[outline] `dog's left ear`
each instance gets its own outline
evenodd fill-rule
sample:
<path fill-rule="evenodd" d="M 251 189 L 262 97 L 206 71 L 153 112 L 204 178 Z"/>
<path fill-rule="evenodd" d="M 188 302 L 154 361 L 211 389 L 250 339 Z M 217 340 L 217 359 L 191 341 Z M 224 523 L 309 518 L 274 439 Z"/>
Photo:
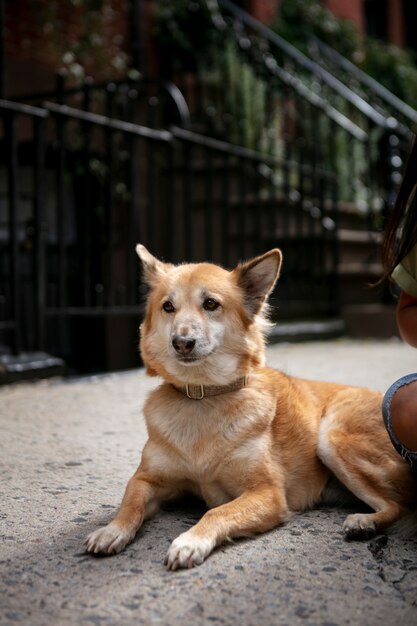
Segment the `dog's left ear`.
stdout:
<path fill-rule="evenodd" d="M 259 312 L 273 288 L 279 276 L 282 259 L 282 254 L 280 250 L 276 248 L 262 255 L 240 265 L 234 270 L 240 287 L 245 291 L 247 309 L 254 315 Z"/>

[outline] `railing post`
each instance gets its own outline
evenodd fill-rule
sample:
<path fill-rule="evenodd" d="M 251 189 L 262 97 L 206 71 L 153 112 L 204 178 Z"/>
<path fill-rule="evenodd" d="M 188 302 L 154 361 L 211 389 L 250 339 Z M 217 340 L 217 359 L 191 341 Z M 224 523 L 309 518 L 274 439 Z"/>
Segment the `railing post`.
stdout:
<path fill-rule="evenodd" d="M 340 256 L 340 245 L 338 233 L 340 224 L 339 213 L 339 201 L 340 196 L 338 187 L 339 185 L 339 173 L 336 161 L 335 170 L 329 180 L 330 190 L 329 198 L 330 206 L 330 215 L 334 225 L 331 235 L 330 256 L 330 268 L 331 276 L 330 280 L 329 299 L 330 304 L 329 308 L 332 313 L 339 315 L 341 310 L 340 291 L 340 276 L 339 272 Z M 330 120 L 329 123 L 329 151 L 330 155 L 336 154 L 337 147 L 336 136 L 336 124 Z"/>
<path fill-rule="evenodd" d="M 127 210 L 126 214 L 127 224 L 127 229 L 126 246 L 127 250 L 126 275 L 126 305 L 134 305 L 137 301 L 137 267 L 134 261 L 134 254 L 135 244 L 142 242 L 142 234 L 139 230 L 138 225 L 137 196 L 142 192 L 141 185 L 142 181 L 138 175 L 139 169 L 141 165 L 139 161 L 140 151 L 138 140 L 128 135 L 127 140 L 127 147 L 130 157 L 127 167 L 126 178 L 128 193 Z"/>
<path fill-rule="evenodd" d="M 57 266 L 58 275 L 57 280 L 57 298 L 56 305 L 59 311 L 58 324 L 58 343 L 62 354 L 65 350 L 65 346 L 68 338 L 68 326 L 63 315 L 65 309 L 67 305 L 67 277 L 68 265 L 66 239 L 67 235 L 66 229 L 67 215 L 65 208 L 67 199 L 65 191 L 66 180 L 65 175 L 67 157 L 66 152 L 66 122 L 65 118 L 59 115 L 55 117 L 56 131 L 56 151 L 57 151 L 55 168 L 56 202 L 55 212 L 56 218 Z"/>
<path fill-rule="evenodd" d="M 104 204 L 105 214 L 104 218 L 105 228 L 105 241 L 104 270 L 105 274 L 102 281 L 105 286 L 105 305 L 110 306 L 114 304 L 114 246 L 115 236 L 114 232 L 115 214 L 115 166 L 117 162 L 114 153 L 117 145 L 114 132 L 109 125 L 104 132 L 104 137 L 106 156 L 106 175 Z M 106 116 L 111 119 L 113 110 L 116 91 L 116 85 L 111 83 L 107 86 L 106 95 Z"/>
<path fill-rule="evenodd" d="M 57 72 L 56 77 L 56 99 L 58 104 L 62 104 L 64 103 L 65 95 L 65 90 L 66 70 L 62 69 Z"/>
<path fill-rule="evenodd" d="M 39 350 L 46 350 L 46 297 L 47 281 L 46 258 L 46 249 L 47 225 L 45 211 L 45 173 L 46 129 L 46 118 L 35 118 L 34 123 L 35 157 L 34 174 L 34 213 L 35 235 L 35 273 L 36 309 L 35 313 L 36 319 L 36 348 Z"/>
<path fill-rule="evenodd" d="M 91 240 L 92 236 L 93 218 L 93 195 L 91 189 L 90 156 L 92 149 L 91 143 L 92 137 L 90 121 L 81 121 L 80 126 L 82 134 L 81 163 L 82 161 L 82 199 L 81 206 L 82 216 L 80 216 L 82 247 L 83 289 L 83 298 L 86 306 L 90 306 L 92 301 L 92 258 L 94 253 Z M 83 110 L 89 113 L 91 106 L 91 93 L 92 79 L 87 78 L 83 86 Z"/>
<path fill-rule="evenodd" d="M 402 174 L 404 166 L 403 160 L 401 153 L 400 139 L 394 129 L 387 129 L 385 145 L 386 149 L 385 160 L 386 158 L 388 172 L 387 187 L 385 191 L 384 203 L 382 209 L 383 222 L 385 222 L 392 208 L 399 189 L 402 178 Z"/>
<path fill-rule="evenodd" d="M 0 97 L 2 100 L 5 96 L 6 68 L 5 65 L 5 0 L 0 0 Z"/>
<path fill-rule="evenodd" d="M 18 354 L 21 350 L 21 332 L 20 289 L 21 285 L 20 266 L 18 234 L 18 209 L 17 186 L 18 163 L 17 150 L 16 123 L 16 115 L 12 112 L 7 112 L 4 116 L 6 143 L 7 167 L 7 186 L 8 208 L 9 234 L 10 276 L 11 298 L 11 313 L 14 324 L 14 332 L 12 346 L 13 353 Z"/>

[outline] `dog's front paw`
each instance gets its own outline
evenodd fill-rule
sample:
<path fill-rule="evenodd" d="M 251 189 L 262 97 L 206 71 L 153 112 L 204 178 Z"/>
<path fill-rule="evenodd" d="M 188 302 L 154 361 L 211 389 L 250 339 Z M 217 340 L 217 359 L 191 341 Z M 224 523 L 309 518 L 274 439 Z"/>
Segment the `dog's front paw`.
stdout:
<path fill-rule="evenodd" d="M 84 543 L 87 551 L 96 554 L 116 554 L 123 550 L 128 543 L 134 538 L 134 533 L 129 532 L 118 526 L 115 522 L 112 522 L 107 525 L 91 533 L 86 539 Z"/>
<path fill-rule="evenodd" d="M 191 568 L 202 563 L 215 547 L 215 542 L 205 537 L 196 537 L 191 530 L 181 534 L 173 541 L 168 551 L 165 561 L 166 569 L 175 570 L 181 568 Z"/>
<path fill-rule="evenodd" d="M 351 540 L 365 540 L 373 537 L 376 533 L 376 525 L 371 514 L 351 514 L 346 519 L 343 525 L 344 534 L 346 539 Z"/>

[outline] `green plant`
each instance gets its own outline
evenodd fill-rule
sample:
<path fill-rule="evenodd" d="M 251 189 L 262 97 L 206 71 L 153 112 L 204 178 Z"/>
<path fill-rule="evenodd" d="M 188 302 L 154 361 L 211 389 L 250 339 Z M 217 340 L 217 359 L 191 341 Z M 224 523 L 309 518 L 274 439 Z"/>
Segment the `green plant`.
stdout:
<path fill-rule="evenodd" d="M 352 22 L 335 16 L 317 0 L 284 0 L 278 17 L 274 26 L 275 31 L 302 51 L 308 55 L 309 36 L 315 35 L 370 75 L 411 106 L 417 109 L 417 69 L 411 52 L 366 36 L 361 36 Z"/>
<path fill-rule="evenodd" d="M 273 124 L 273 120 L 268 113 L 267 88 L 266 82 L 259 78 L 251 66 L 241 58 L 234 41 L 228 40 L 221 50 L 214 54 L 213 62 L 207 67 L 200 68 L 200 76 L 203 82 L 210 86 L 206 93 L 204 107 L 216 111 L 216 117 L 217 131 L 219 135 L 226 133 L 229 140 L 253 149 L 266 149 L 268 131 Z"/>
<path fill-rule="evenodd" d="M 331 46 L 336 48 L 342 54 L 350 58 L 357 50 L 359 42 L 357 30 L 352 22 L 338 18 L 321 3 L 317 0 L 285 0 L 282 4 L 273 29 L 285 39 L 307 54 L 309 35 L 314 34 L 322 39 Z"/>
<path fill-rule="evenodd" d="M 166 77 L 183 72 L 197 72 L 202 62 L 206 66 L 211 63 L 216 49 L 222 46 L 221 38 L 219 33 L 212 23 L 210 13 L 205 2 L 197 0 L 157 0 L 156 9 L 154 33 L 158 43 L 159 60 L 161 71 Z"/>
<path fill-rule="evenodd" d="M 411 52 L 392 45 L 388 45 L 374 39 L 368 38 L 365 43 L 365 53 L 361 64 L 361 68 L 372 76 L 391 91 L 414 108 L 417 109 L 417 69 Z"/>
<path fill-rule="evenodd" d="M 224 39 L 213 24 L 211 14 L 205 2 L 196 0 L 159 0 L 157 5 L 156 22 L 154 33 L 158 42 L 159 59 L 162 72 L 166 77 L 191 72 L 206 86 L 203 97 L 203 107 L 212 113 L 212 125 L 216 134 L 251 148 L 265 149 L 272 122 L 267 110 L 267 86 L 264 80 L 258 77 L 254 69 L 240 55 L 235 42 L 230 38 Z"/>

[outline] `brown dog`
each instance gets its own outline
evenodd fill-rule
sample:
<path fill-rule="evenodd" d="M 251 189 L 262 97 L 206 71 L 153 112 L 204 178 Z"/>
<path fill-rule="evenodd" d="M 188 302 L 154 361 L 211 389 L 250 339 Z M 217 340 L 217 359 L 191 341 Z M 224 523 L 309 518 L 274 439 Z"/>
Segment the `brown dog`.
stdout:
<path fill-rule="evenodd" d="M 141 353 L 149 374 L 163 377 L 163 383 L 148 398 L 144 410 L 149 435 L 139 468 L 129 482 L 119 511 L 112 522 L 90 534 L 85 543 L 89 552 L 110 554 L 119 552 L 132 540 L 143 522 L 157 511 L 160 502 L 191 492 L 203 498 L 210 509 L 196 525 L 173 541 L 166 557 L 167 568 L 189 567 L 202 563 L 214 548 L 229 538 L 248 536 L 268 530 L 288 520 L 292 512 L 305 510 L 318 503 L 325 493 L 327 480 L 333 475 L 376 512 L 349 515 L 343 525 L 346 538 L 363 538 L 387 527 L 406 514 L 415 503 L 416 485 L 409 466 L 393 449 L 381 419 L 381 394 L 365 389 L 299 379 L 264 366 L 264 341 L 266 301 L 278 278 L 282 254 L 276 249 L 239 266 L 230 272 L 210 263 L 175 265 L 161 263 L 140 244 L 137 248 L 150 289 L 145 320 L 141 328 Z"/>

